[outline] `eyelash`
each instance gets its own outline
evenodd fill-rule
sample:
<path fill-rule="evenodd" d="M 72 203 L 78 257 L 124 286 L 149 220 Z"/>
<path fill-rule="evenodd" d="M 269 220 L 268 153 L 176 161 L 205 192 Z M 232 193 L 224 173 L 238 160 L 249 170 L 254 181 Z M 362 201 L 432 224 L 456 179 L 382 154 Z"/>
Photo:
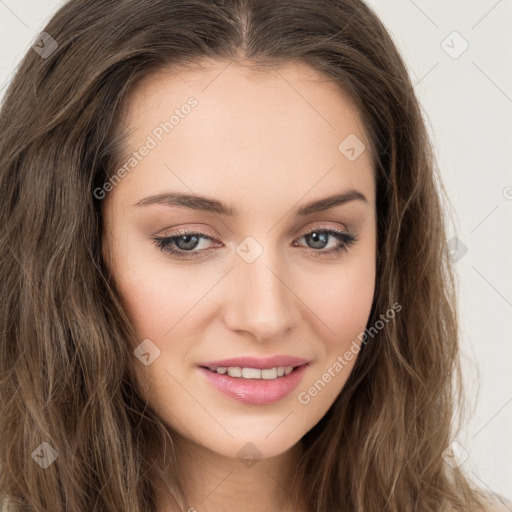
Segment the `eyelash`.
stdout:
<path fill-rule="evenodd" d="M 178 231 L 174 236 L 153 237 L 153 243 L 162 251 L 182 259 L 192 259 L 200 257 L 211 252 L 212 248 L 201 251 L 187 251 L 173 248 L 171 244 L 175 241 L 184 236 L 191 235 L 207 240 L 213 241 L 215 239 L 203 233 L 184 229 Z M 301 235 L 298 239 L 316 233 L 322 233 L 330 235 L 339 240 L 340 244 L 336 247 L 326 250 L 310 248 L 305 248 L 312 252 L 316 256 L 322 256 L 338 254 L 343 251 L 348 252 L 348 249 L 358 241 L 358 237 L 354 234 L 349 233 L 332 229 L 325 228 L 318 226 Z"/>

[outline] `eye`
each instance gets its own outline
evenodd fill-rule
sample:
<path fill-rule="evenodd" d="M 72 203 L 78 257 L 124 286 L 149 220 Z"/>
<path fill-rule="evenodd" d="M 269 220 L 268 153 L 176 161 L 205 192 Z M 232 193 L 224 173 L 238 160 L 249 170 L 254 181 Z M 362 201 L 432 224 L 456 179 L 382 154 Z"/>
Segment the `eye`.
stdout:
<path fill-rule="evenodd" d="M 299 240 L 304 238 L 310 246 L 306 249 L 310 249 L 316 256 L 320 256 L 340 253 L 342 251 L 348 251 L 349 247 L 355 244 L 358 239 L 356 235 L 351 233 L 318 226 L 309 231 L 300 237 Z M 335 245 L 328 248 L 330 242 L 334 242 Z"/>
<path fill-rule="evenodd" d="M 193 249 L 197 249 L 200 244 L 201 240 L 209 241 L 213 241 L 213 238 L 203 233 L 191 231 L 184 229 L 172 236 L 158 237 L 153 237 L 154 244 L 163 251 L 184 259 L 189 258 L 195 258 L 210 252 L 212 249 L 203 249 L 199 251 Z"/>
<path fill-rule="evenodd" d="M 205 256 L 213 250 L 213 247 L 201 248 L 201 242 L 217 242 L 214 238 L 204 233 L 184 229 L 179 230 L 177 234 L 170 236 L 165 236 L 153 237 L 153 243 L 162 251 L 182 259 L 191 259 Z M 301 236 L 298 240 L 305 239 L 309 246 L 305 249 L 317 256 L 322 256 L 340 253 L 342 251 L 347 251 L 358 239 L 356 235 L 351 233 L 318 226 Z M 334 242 L 334 246 L 328 247 Z"/>

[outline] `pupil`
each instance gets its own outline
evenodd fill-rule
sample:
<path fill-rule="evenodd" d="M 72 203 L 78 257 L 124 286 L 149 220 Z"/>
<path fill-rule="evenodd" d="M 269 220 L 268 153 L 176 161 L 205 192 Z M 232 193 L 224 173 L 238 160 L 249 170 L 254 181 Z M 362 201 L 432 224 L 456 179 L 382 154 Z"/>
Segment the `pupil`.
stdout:
<path fill-rule="evenodd" d="M 184 250 L 189 249 L 193 249 L 197 243 L 199 238 L 195 235 L 184 235 L 175 241 L 177 243 L 179 248 Z M 185 241 L 185 246 L 182 246 L 184 245 L 179 243 L 183 241 L 184 243 Z"/>
<path fill-rule="evenodd" d="M 318 234 L 317 232 L 314 232 L 309 235 L 313 240 L 313 247 L 316 248 L 323 248 L 323 245 L 327 244 L 327 239 L 328 235 L 325 233 Z M 316 244 L 321 244 L 318 246 L 314 244 Z"/>

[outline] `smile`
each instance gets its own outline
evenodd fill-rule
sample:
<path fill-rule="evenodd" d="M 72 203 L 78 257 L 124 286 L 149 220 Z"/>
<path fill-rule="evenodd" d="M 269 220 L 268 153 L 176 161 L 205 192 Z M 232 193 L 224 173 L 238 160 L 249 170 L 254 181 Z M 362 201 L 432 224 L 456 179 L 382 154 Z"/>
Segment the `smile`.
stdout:
<path fill-rule="evenodd" d="M 289 374 L 293 371 L 294 367 L 292 366 L 280 366 L 267 369 L 263 369 L 244 367 L 226 367 L 208 368 L 210 371 L 215 372 L 221 375 L 227 374 L 229 376 L 234 378 L 253 379 L 273 380 Z"/>
<path fill-rule="evenodd" d="M 247 367 L 200 367 L 199 371 L 205 378 L 208 384 L 227 397 L 249 405 L 265 405 L 275 403 L 291 394 L 301 381 L 308 369 L 307 363 L 299 366 L 280 366 L 262 369 Z"/>

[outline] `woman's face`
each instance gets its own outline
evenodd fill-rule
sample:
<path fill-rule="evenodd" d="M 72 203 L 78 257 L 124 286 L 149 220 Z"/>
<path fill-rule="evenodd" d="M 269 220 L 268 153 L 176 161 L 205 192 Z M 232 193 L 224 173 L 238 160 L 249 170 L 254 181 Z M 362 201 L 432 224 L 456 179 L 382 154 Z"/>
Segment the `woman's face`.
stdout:
<path fill-rule="evenodd" d="M 367 324 L 374 294 L 376 251 L 375 189 L 369 143 L 357 111 L 338 89 L 307 65 L 290 64 L 269 72 L 253 71 L 224 62 L 208 63 L 203 67 L 153 75 L 133 89 L 123 123 L 128 129 L 127 152 L 119 167 L 127 164 L 105 188 L 104 220 L 108 237 L 103 240 L 104 257 L 139 338 L 133 352 L 142 394 L 170 427 L 192 443 L 229 457 L 272 457 L 287 451 L 322 418 L 342 389 L 356 361 L 360 337 Z M 351 192 L 346 201 L 325 200 Z"/>

